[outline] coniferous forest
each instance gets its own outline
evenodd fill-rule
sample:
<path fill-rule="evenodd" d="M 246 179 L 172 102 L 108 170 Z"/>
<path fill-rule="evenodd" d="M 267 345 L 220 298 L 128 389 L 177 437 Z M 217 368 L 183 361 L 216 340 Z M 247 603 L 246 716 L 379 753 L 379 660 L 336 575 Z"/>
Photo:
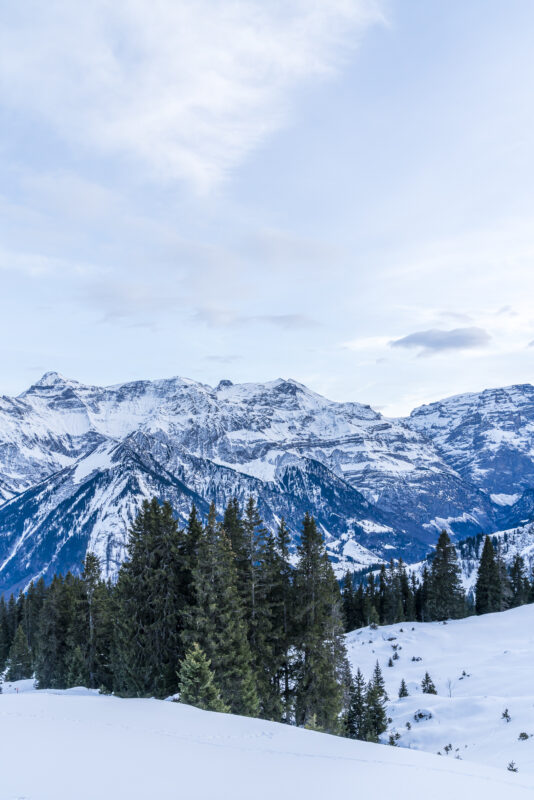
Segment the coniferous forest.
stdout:
<path fill-rule="evenodd" d="M 464 594 L 456 551 L 447 533 L 443 532 L 420 580 L 400 561 L 364 576 L 346 575 L 341 590 L 329 561 L 323 539 L 312 516 L 305 515 L 296 552 L 290 552 L 290 533 L 282 519 L 275 534 L 265 528 L 252 497 L 243 508 L 233 498 L 219 521 L 213 506 L 204 522 L 193 506 L 185 529 L 180 527 L 169 504 L 146 500 L 129 534 L 128 556 L 114 584 L 102 580 L 97 556 L 88 552 L 80 575 L 55 576 L 48 586 L 41 578 L 16 597 L 0 598 L 0 659 L 9 681 L 35 676 L 38 687 L 59 689 L 81 685 L 126 697 L 173 697 L 204 709 L 264 718 L 375 742 L 387 727 L 385 686 L 378 661 L 372 676 L 352 675 L 345 652 L 344 632 L 355 628 L 415 620 L 442 620 L 497 611 L 534 601 L 534 591 L 519 555 L 508 570 L 486 536 L 477 578 L 475 604 Z M 430 677 L 426 674 L 422 691 L 436 692 Z M 398 696 L 406 696 L 406 684 L 402 680 Z"/>

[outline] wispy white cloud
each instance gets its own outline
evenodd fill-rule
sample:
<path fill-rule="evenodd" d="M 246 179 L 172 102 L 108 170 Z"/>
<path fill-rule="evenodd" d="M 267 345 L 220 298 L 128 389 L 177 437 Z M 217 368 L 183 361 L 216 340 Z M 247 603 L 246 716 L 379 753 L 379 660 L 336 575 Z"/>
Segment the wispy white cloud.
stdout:
<path fill-rule="evenodd" d="M 330 75 L 369 25 L 382 18 L 376 0 L 289 0 L 285 2 L 258 0 L 94 0 L 90 3 L 30 0 L 20 5 L 5 4 L 0 12 L 0 24 L 3 30 L 0 100 L 46 121 L 62 139 L 106 153 L 130 158 L 162 177 L 189 180 L 199 191 L 208 190 L 218 182 L 252 150 L 287 121 L 290 95 L 301 83 Z"/>

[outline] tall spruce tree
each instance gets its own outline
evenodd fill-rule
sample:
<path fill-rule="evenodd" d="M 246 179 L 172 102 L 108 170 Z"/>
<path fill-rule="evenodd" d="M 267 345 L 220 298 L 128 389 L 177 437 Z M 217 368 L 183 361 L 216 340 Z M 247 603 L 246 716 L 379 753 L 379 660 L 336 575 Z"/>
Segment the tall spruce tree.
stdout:
<path fill-rule="evenodd" d="M 39 629 L 37 637 L 37 650 L 35 662 L 35 670 L 38 688 L 46 688 L 63 689 L 67 687 L 72 643 L 71 634 L 73 615 L 74 594 L 73 589 L 75 585 L 73 577 L 69 572 L 64 578 L 56 575 L 49 586 L 42 606 L 39 618 Z"/>
<path fill-rule="evenodd" d="M 151 502 L 145 501 L 130 531 L 128 547 L 128 559 L 121 568 L 115 592 L 117 601 L 116 610 L 117 619 L 114 655 L 115 664 L 114 687 L 117 692 L 126 696 L 151 696 L 164 697 L 175 692 L 177 687 L 177 666 L 183 654 L 181 631 L 184 600 L 181 582 L 182 572 L 180 556 L 182 534 L 174 518 L 170 504 L 161 505 L 155 497 Z"/>
<path fill-rule="evenodd" d="M 477 614 L 489 613 L 501 610 L 502 595 L 501 586 L 501 576 L 494 549 L 492 542 L 489 536 L 485 536 L 484 543 L 479 565 L 475 590 L 476 602 L 475 606 Z"/>
<path fill-rule="evenodd" d="M 233 550 L 224 528 L 216 522 L 216 508 L 212 505 L 199 545 L 198 562 L 194 572 L 194 588 L 195 604 L 186 611 L 186 623 L 183 635 L 184 642 L 188 648 L 196 642 L 210 660 L 216 683 L 220 689 L 223 700 L 228 704 L 232 712 L 250 716 L 258 716 L 259 704 L 252 667 L 252 661 L 242 606 L 237 587 L 236 565 Z"/>
<path fill-rule="evenodd" d="M 443 530 L 439 537 L 431 564 L 427 603 L 427 617 L 436 620 L 456 619 L 463 616 L 465 612 L 465 595 L 461 581 L 461 573 L 455 548 L 447 532 Z"/>
<path fill-rule="evenodd" d="M 524 560 L 521 555 L 516 554 L 510 568 L 510 585 L 511 593 L 510 606 L 516 607 L 528 602 L 529 587 Z"/>
<path fill-rule="evenodd" d="M 339 588 L 326 552 L 324 543 L 313 518 L 306 513 L 298 551 L 298 561 L 295 573 L 295 594 L 298 599 L 298 605 L 295 612 L 298 665 L 296 689 L 296 721 L 298 725 L 305 725 L 315 716 L 318 725 L 326 731 L 337 732 L 339 727 L 339 717 L 343 707 L 347 676 L 347 662 L 343 636 L 343 624 Z"/>
<path fill-rule="evenodd" d="M 366 691 L 365 680 L 359 667 L 350 687 L 350 700 L 346 718 L 345 732 L 347 737 L 354 739 L 365 740 L 367 736 L 366 724 L 367 720 L 366 715 Z"/>
<path fill-rule="evenodd" d="M 278 526 L 274 544 L 278 567 L 275 581 L 272 587 L 273 633 L 275 662 L 278 666 L 278 688 L 282 705 L 282 720 L 287 723 L 291 723 L 293 708 L 293 692 L 295 668 L 293 605 L 294 598 L 293 581 L 293 571 L 290 561 L 290 548 L 291 536 L 283 517 Z"/>
<path fill-rule="evenodd" d="M 8 681 L 17 681 L 23 679 L 29 678 L 33 675 L 32 662 L 32 657 L 24 630 L 22 624 L 19 624 L 9 653 L 9 669 L 6 677 Z"/>
<path fill-rule="evenodd" d="M 387 724 L 386 703 L 388 699 L 382 674 L 378 661 L 377 660 L 372 679 L 367 686 L 365 702 L 365 737 L 367 741 L 375 742 L 379 742 L 379 736 L 387 730 Z"/>

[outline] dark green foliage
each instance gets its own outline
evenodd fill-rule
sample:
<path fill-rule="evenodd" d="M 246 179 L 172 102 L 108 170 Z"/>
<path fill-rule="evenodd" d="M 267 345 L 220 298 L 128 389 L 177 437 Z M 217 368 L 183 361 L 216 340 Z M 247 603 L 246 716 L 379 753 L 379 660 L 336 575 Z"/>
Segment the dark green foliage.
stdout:
<path fill-rule="evenodd" d="M 270 597 L 272 618 L 271 640 L 273 644 L 273 666 L 275 671 L 273 679 L 279 695 L 281 704 L 281 720 L 287 723 L 291 723 L 293 708 L 293 689 L 296 661 L 294 646 L 295 631 L 293 601 L 294 601 L 293 572 L 290 562 L 290 533 L 283 519 L 278 527 L 274 543 L 274 562 L 272 566 L 271 589 Z"/>
<path fill-rule="evenodd" d="M 367 686 L 366 694 L 365 737 L 367 741 L 375 742 L 379 742 L 379 736 L 387 730 L 387 720 L 386 709 L 387 695 L 385 691 L 385 685 L 378 661 L 377 661 L 372 679 Z"/>
<path fill-rule="evenodd" d="M 156 500 L 144 503 L 130 533 L 128 557 L 114 586 L 101 580 L 99 560 L 88 552 L 80 576 L 56 576 L 48 587 L 41 579 L 16 598 L 0 599 L 0 658 L 4 664 L 11 652 L 14 668 L 23 664 L 25 675 L 34 668 L 39 687 L 60 688 L 81 684 L 129 696 L 168 696 L 180 687 L 183 700 L 202 707 L 262 717 L 376 742 L 387 729 L 385 686 L 378 661 L 367 686 L 360 671 L 351 679 L 343 638 L 343 628 L 462 616 L 468 608 L 461 588 L 455 551 L 446 533 L 441 534 L 432 560 L 422 573 L 421 581 L 409 574 L 401 560 L 382 566 L 376 579 L 372 572 L 345 576 L 341 594 L 315 521 L 306 514 L 294 569 L 291 565 L 291 536 L 283 520 L 273 536 L 265 530 L 254 500 L 249 499 L 243 513 L 236 498 L 230 502 L 220 524 L 213 506 L 204 525 L 193 507 L 185 532 L 177 526 L 171 507 Z M 532 592 L 521 557 L 516 558 L 509 572 L 486 538 L 477 584 L 477 609 L 493 610 L 532 601 Z M 421 684 L 424 692 L 436 693 L 428 673 Z M 401 681 L 399 697 L 408 696 L 405 680 Z M 389 666 L 400 657 L 395 644 Z"/>
<path fill-rule="evenodd" d="M 502 597 L 501 574 L 492 542 L 489 536 L 486 536 L 480 560 L 475 590 L 476 598 L 476 613 L 479 614 L 489 613 L 501 610 L 502 604 Z"/>
<path fill-rule="evenodd" d="M 464 593 L 461 581 L 461 575 L 456 550 L 447 532 L 443 530 L 439 537 L 430 570 L 427 598 L 427 614 L 430 619 L 437 620 L 455 619 L 463 616 L 465 612 Z"/>
<path fill-rule="evenodd" d="M 251 662 L 251 656 L 243 610 L 237 587 L 237 574 L 233 551 L 224 528 L 217 524 L 215 510 L 212 506 L 208 520 L 199 543 L 198 558 L 194 573 L 194 588 L 196 604 L 187 610 L 183 640 L 189 648 L 196 641 L 209 659 L 224 700 L 229 705 L 232 712 L 252 716 L 258 715 L 259 705 Z"/>
<path fill-rule="evenodd" d="M 68 674 L 70 670 L 70 639 L 69 634 L 74 616 L 74 590 L 75 580 L 69 573 L 64 579 L 60 576 L 55 576 L 47 590 L 40 614 L 35 665 L 36 676 L 39 688 L 65 688 L 68 684 Z"/>
<path fill-rule="evenodd" d="M 194 643 L 192 647 L 188 650 L 181 664 L 179 675 L 180 702 L 186 703 L 208 711 L 228 712 L 229 708 L 223 701 L 214 680 L 214 675 L 210 667 L 210 662 L 198 644 Z"/>
<path fill-rule="evenodd" d="M 337 732 L 345 694 L 344 683 L 349 681 L 343 635 L 343 625 L 340 592 L 328 558 L 323 540 L 312 517 L 306 514 L 304 521 L 300 544 L 298 550 L 298 562 L 295 572 L 295 590 L 299 605 L 295 608 L 296 644 L 298 655 L 295 713 L 297 725 L 305 725 L 315 716 L 319 726 L 328 732 Z"/>
<path fill-rule="evenodd" d="M 114 685 L 115 691 L 126 696 L 151 696 L 164 697 L 176 691 L 176 673 L 183 651 L 181 632 L 184 601 L 180 557 L 183 534 L 179 530 L 168 502 L 162 505 L 154 498 L 150 503 L 146 500 L 131 530 L 128 548 L 128 560 L 121 568 L 116 588 L 116 611 L 118 623 L 116 627 Z"/>
<path fill-rule="evenodd" d="M 511 566 L 509 579 L 510 585 L 510 607 L 516 607 L 528 602 L 530 589 L 523 558 L 518 554 L 516 554 Z"/>
<path fill-rule="evenodd" d="M 436 695 L 437 691 L 435 686 L 428 672 L 426 672 L 421 684 L 421 688 L 423 693 Z"/>
<path fill-rule="evenodd" d="M 29 678 L 33 675 L 32 663 L 32 659 L 28 643 L 21 623 L 19 625 L 9 652 L 9 667 L 6 679 L 9 681 L 17 681 L 23 679 Z"/>
<path fill-rule="evenodd" d="M 345 734 L 348 738 L 365 740 L 367 735 L 366 724 L 366 692 L 365 681 L 360 669 L 358 668 L 356 675 L 350 686 L 350 697 L 349 706 L 346 717 Z"/>

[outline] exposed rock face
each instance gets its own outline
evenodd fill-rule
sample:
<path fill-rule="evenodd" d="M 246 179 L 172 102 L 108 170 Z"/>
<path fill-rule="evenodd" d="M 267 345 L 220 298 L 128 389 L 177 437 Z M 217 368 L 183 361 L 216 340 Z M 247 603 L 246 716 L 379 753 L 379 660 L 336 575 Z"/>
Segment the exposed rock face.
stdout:
<path fill-rule="evenodd" d="M 267 525 L 273 528 L 283 515 L 297 539 L 302 515 L 309 509 L 322 527 L 336 569 L 359 568 L 393 556 L 413 560 L 424 555 L 443 526 L 458 538 L 497 529 L 504 518 L 515 521 L 514 503 L 534 482 L 534 460 L 531 456 L 534 432 L 534 388 L 530 386 L 484 392 L 422 407 L 405 420 L 388 420 L 364 404 L 331 402 L 292 380 L 236 385 L 224 380 L 215 388 L 186 379 L 135 382 L 104 388 L 84 385 L 50 372 L 17 398 L 0 398 L 0 501 L 0 590 L 23 586 L 35 575 L 77 569 L 87 547 L 99 554 L 106 575 L 114 576 L 124 556 L 127 530 L 143 497 L 169 498 L 183 520 L 194 501 L 203 514 L 212 500 L 220 511 L 231 496 L 255 495 Z"/>

